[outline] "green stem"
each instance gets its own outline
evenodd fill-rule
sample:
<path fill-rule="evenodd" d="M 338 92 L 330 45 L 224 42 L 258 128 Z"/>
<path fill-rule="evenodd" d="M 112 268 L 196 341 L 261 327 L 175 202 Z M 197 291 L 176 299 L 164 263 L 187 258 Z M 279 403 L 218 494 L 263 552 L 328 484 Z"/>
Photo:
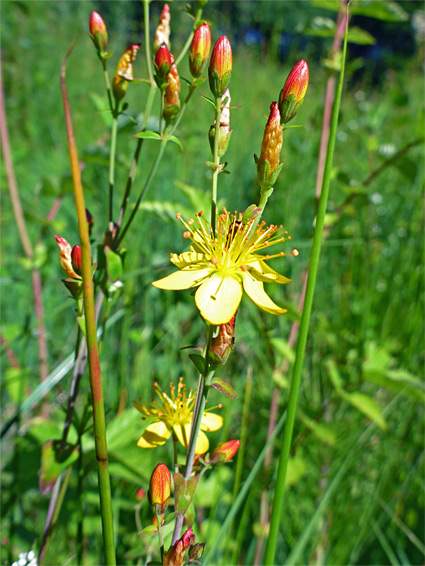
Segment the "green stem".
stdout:
<path fill-rule="evenodd" d="M 65 81 L 66 62 L 73 48 L 73 45 L 65 56 L 61 71 L 61 86 L 64 105 L 70 160 L 73 182 L 82 257 L 82 271 L 84 304 L 89 371 L 92 400 L 96 456 L 98 467 L 98 478 L 105 558 L 107 566 L 116 564 L 113 530 L 110 484 L 106 438 L 106 426 L 98 347 L 91 257 L 89 232 L 77 149 Z"/>
<path fill-rule="evenodd" d="M 211 204 L 211 226 L 215 236 L 216 211 L 217 207 L 217 190 L 218 178 L 219 170 L 220 158 L 218 154 L 219 148 L 219 136 L 221 113 L 221 99 L 216 97 L 215 103 L 216 107 L 215 112 L 215 127 L 214 148 L 213 157 L 214 167 L 212 175 Z"/>
<path fill-rule="evenodd" d="M 156 172 L 160 162 L 166 146 L 168 139 L 163 139 L 160 144 L 160 149 L 146 181 L 129 218 L 123 229 L 118 237 L 116 246 L 118 247 L 122 241 L 134 218 L 138 210 L 140 203 L 149 187 L 152 180 Z"/>
<path fill-rule="evenodd" d="M 184 56 L 188 50 L 190 46 L 195 32 L 199 25 L 202 15 L 202 8 L 198 8 L 195 15 L 194 24 L 191 32 L 179 55 L 176 60 L 176 65 L 180 65 L 179 64 Z"/>
<path fill-rule="evenodd" d="M 315 285 L 318 268 L 325 217 L 328 199 L 331 173 L 343 83 L 347 43 L 348 17 L 347 11 L 346 27 L 341 68 L 335 100 L 333 108 L 325 169 L 321 194 L 318 207 L 310 261 L 310 265 L 305 298 L 305 302 L 300 324 L 299 335 L 287 409 L 287 419 L 285 425 L 275 488 L 269 535 L 265 553 L 264 564 L 268 566 L 274 564 L 278 532 L 282 513 L 287 466 L 289 457 L 298 396 L 301 380 L 301 375 L 307 339 Z"/>
<path fill-rule="evenodd" d="M 151 0 L 142 0 L 143 5 L 144 19 L 144 26 L 145 48 L 145 57 L 148 71 L 149 79 L 151 85 L 155 85 L 153 74 L 151 51 L 150 33 L 149 26 L 150 17 L 149 14 L 149 5 Z"/>
<path fill-rule="evenodd" d="M 160 548 L 161 558 L 161 563 L 165 562 L 164 561 L 164 544 L 163 537 L 162 522 L 162 518 L 161 514 L 156 514 L 156 516 L 158 524 L 158 539 Z"/>
<path fill-rule="evenodd" d="M 113 113 L 114 108 L 113 107 L 113 101 L 111 89 L 108 72 L 107 74 L 106 60 L 102 58 L 101 60 L 102 62 L 105 82 L 110 109 Z"/>
<path fill-rule="evenodd" d="M 114 110 L 112 115 L 113 121 L 112 120 L 111 138 L 110 151 L 109 164 L 109 231 L 112 235 L 113 229 L 113 202 L 114 180 L 115 171 L 116 149 L 117 132 L 118 110 L 118 104 L 115 112 Z"/>

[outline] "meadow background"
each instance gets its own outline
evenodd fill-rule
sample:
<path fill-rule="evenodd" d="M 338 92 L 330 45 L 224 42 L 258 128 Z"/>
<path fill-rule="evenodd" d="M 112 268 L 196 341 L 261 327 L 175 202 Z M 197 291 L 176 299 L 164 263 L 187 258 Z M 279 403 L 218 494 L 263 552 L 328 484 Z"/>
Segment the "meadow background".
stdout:
<path fill-rule="evenodd" d="M 350 43 L 328 210 L 329 233 L 324 243 L 317 282 L 277 556 L 278 564 L 424 564 L 424 343 L 423 72 L 425 16 L 422 2 L 364 2 L 353 2 L 356 43 Z M 78 236 L 59 83 L 60 64 L 72 40 L 82 33 L 68 64 L 67 82 L 83 173 L 86 203 L 95 221 L 93 237 L 101 242 L 107 217 L 109 119 L 101 68 L 87 33 L 90 11 L 99 10 L 108 26 L 109 48 L 114 50 L 111 71 L 128 43 L 142 41 L 142 4 L 134 1 L 86 2 L 3 1 L 1 42 L 4 91 L 14 167 L 29 233 L 36 253 L 32 262 L 25 258 L 12 212 L 3 162 L 1 172 L 1 313 L 2 419 L 1 476 L 2 490 L 1 563 L 8 564 L 39 544 L 50 497 L 39 490 L 40 450 L 46 441 L 61 437 L 70 374 L 60 375 L 61 364 L 73 351 L 76 335 L 74 305 L 63 285 L 55 233 L 76 244 Z M 314 224 L 316 171 L 335 14 L 333 1 L 211 2 L 203 9 L 214 40 L 226 33 L 235 52 L 231 88 L 233 135 L 225 158 L 232 175 L 220 177 L 219 196 L 230 210 L 243 210 L 259 197 L 253 153 L 259 154 L 265 117 L 292 66 L 301 58 L 310 64 L 310 84 L 306 100 L 294 122 L 304 126 L 284 133 L 283 158 L 286 164 L 265 212 L 265 221 L 284 224 L 301 255 L 275 265 L 294 282 L 283 289 L 269 284 L 268 290 L 276 302 L 290 309 L 287 315 L 273 318 L 243 299 L 237 318 L 236 349 L 222 373 L 240 395 L 235 402 L 211 393 L 209 404 L 223 403 L 224 428 L 209 436 L 212 445 L 231 438 L 244 439 L 238 458 L 203 479 L 196 494 L 198 539 L 212 546 L 229 511 L 236 487 L 245 483 L 266 441 L 272 400 L 279 392 L 279 417 L 285 409 L 294 353 L 288 342 L 309 257 Z M 150 544 L 138 536 L 134 515 L 136 490 L 147 487 L 154 464 L 171 458 L 171 445 L 145 452 L 136 447 L 142 423 L 131 402 L 141 397 L 150 401 L 153 381 L 165 386 L 183 376 L 188 387 L 196 387 L 197 374 L 182 346 L 202 345 L 203 327 L 189 292 L 162 292 L 149 284 L 169 272 L 169 253 L 183 251 L 184 243 L 175 212 L 191 215 L 200 208 L 208 208 L 210 172 L 204 164 L 210 157 L 207 133 L 212 120 L 211 107 L 196 94 L 178 129 L 184 152 L 169 143 L 158 174 L 127 237 L 124 285 L 103 310 L 101 325 L 108 321 L 101 348 L 118 564 L 135 564 Z M 101 544 L 95 460 L 90 430 L 83 438 L 83 456 L 72 474 L 47 560 L 48 564 L 73 564 L 79 513 L 84 512 L 85 563 L 99 564 Z M 270 501 L 278 451 L 276 442 L 273 463 L 257 473 L 235 518 L 232 537 L 221 537 L 208 559 L 211 564 L 253 564 L 268 529 L 264 512 Z M 117 193 L 123 190 L 147 93 L 146 82 L 128 87 L 129 119 L 121 118 L 118 142 Z M 48 351 L 49 391 L 28 400 L 40 383 L 40 378 L 31 275 L 33 267 L 40 269 Z M 180 1 L 171 3 L 172 50 L 179 51 L 192 25 Z M 141 187 L 158 147 L 145 142 L 134 190 Z M 89 395 L 88 376 L 84 376 L 77 412 L 82 417 Z M 133 68 L 136 77 L 146 77 L 142 46 Z M 162 3 L 153 2 L 151 31 L 155 29 Z M 140 509 L 144 526 L 151 521 L 147 500 Z M 55 202 L 59 207 L 52 222 L 46 217 Z M 189 75 L 186 59 L 180 66 L 180 75 Z M 82 494 L 76 470 L 84 477 Z M 150 126 L 156 129 L 157 105 Z"/>

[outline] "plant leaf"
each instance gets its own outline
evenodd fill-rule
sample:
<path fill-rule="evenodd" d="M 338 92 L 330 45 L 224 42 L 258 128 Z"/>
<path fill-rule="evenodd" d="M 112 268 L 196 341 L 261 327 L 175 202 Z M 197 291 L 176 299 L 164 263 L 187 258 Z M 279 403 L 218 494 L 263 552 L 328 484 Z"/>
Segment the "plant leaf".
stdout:
<path fill-rule="evenodd" d="M 233 388 L 227 382 L 222 379 L 218 378 L 213 378 L 210 384 L 213 387 L 223 394 L 230 398 L 235 399 L 237 398 L 237 394 Z"/>

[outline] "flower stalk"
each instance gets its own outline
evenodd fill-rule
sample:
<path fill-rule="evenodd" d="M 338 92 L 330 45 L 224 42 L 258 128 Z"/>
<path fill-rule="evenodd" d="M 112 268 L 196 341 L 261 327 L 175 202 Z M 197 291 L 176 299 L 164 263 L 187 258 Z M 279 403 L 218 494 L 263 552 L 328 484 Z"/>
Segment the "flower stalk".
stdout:
<path fill-rule="evenodd" d="M 74 46 L 71 46 L 66 55 L 61 70 L 61 84 L 64 106 L 70 159 L 73 182 L 81 249 L 84 307 L 90 383 L 92 399 L 95 446 L 98 470 L 98 479 L 105 560 L 106 565 L 116 565 L 110 485 L 106 436 L 106 426 L 98 347 L 91 258 L 89 229 L 87 220 L 85 203 L 77 150 L 65 80 L 66 62 Z"/>
<path fill-rule="evenodd" d="M 341 69 L 333 109 L 324 175 L 321 194 L 319 201 L 312 247 L 309 272 L 307 283 L 304 307 L 301 319 L 295 359 L 287 409 L 287 416 L 283 436 L 275 489 L 269 534 L 264 559 L 264 564 L 269 566 L 275 563 L 275 556 L 279 526 L 282 514 L 285 483 L 298 397 L 301 380 L 301 375 L 308 333 L 309 324 L 320 255 L 326 210 L 328 199 L 333 158 L 342 92 L 347 46 L 348 20 L 348 10 L 347 8 L 345 33 Z"/>

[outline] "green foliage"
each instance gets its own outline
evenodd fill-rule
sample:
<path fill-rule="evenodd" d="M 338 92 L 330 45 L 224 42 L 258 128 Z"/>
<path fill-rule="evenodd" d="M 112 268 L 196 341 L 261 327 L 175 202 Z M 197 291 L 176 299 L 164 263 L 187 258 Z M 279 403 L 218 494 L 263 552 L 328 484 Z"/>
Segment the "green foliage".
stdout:
<path fill-rule="evenodd" d="M 418 142 L 402 155 L 397 153 L 423 136 L 423 78 L 414 56 L 378 78 L 381 86 L 376 87 L 363 59 L 349 60 L 350 79 L 344 95 L 329 204 L 329 234 L 323 247 L 305 365 L 277 562 L 343 564 L 423 563 L 423 428 L 424 424 L 423 337 L 423 143 Z M 136 3 L 4 2 L 2 6 L 2 60 L 8 124 L 16 176 L 32 243 L 39 241 L 33 263 L 23 256 L 9 202 L 5 172 L 2 168 L 3 225 L 2 244 L 2 426 L 14 422 L 2 439 L 2 540 L 7 548 L 2 563 L 13 563 L 19 553 L 39 546 L 49 500 L 38 490 L 43 444 L 61 438 L 77 329 L 75 306 L 62 284 L 54 233 L 78 241 L 58 79 L 61 59 L 79 30 L 86 32 L 89 11 L 104 8 L 111 23 L 110 43 L 118 53 L 127 40 L 137 40 L 141 21 Z M 271 403 L 278 406 L 280 418 L 285 409 L 294 353 L 288 338 L 292 323 L 299 320 L 297 306 L 310 249 L 315 206 L 314 189 L 327 72 L 317 61 L 328 58 L 331 35 L 307 35 L 317 18 L 335 20 L 335 2 L 307 3 L 230 2 L 206 7 L 206 17 L 214 20 L 215 38 L 221 30 L 230 35 L 255 27 L 266 34 L 256 45 L 235 44 L 231 91 L 233 108 L 231 114 L 232 139 L 225 157 L 232 175 L 220 176 L 219 204 L 242 211 L 259 198 L 253 154 L 259 152 L 268 106 L 276 99 L 293 62 L 314 53 L 308 95 L 296 121 L 304 127 L 284 132 L 283 169 L 265 213 L 265 221 L 284 224 L 301 256 L 272 260 L 294 282 L 282 289 L 268 283 L 267 291 L 290 312 L 276 319 L 243 299 L 237 318 L 235 351 L 218 374 L 239 397 L 231 400 L 211 389 L 209 405 L 223 404 L 224 428 L 210 435 L 211 449 L 222 440 L 239 438 L 248 364 L 252 371 L 253 381 L 241 483 L 247 486 L 235 512 L 233 538 L 220 531 L 231 511 L 235 465 L 229 463 L 202 477 L 194 499 L 199 511 L 194 526 L 199 541 L 207 540 L 207 561 L 212 564 L 253 563 L 257 545 L 268 529 L 261 516 L 261 493 L 270 494 L 275 467 L 255 466 L 266 443 Z M 153 539 L 137 536 L 135 491 L 148 487 L 151 470 L 159 461 L 172 459 L 171 443 L 150 451 L 135 446 L 146 425 L 130 402 L 150 398 L 154 380 L 163 386 L 183 375 L 188 388 L 196 388 L 197 373 L 184 346 L 203 347 L 204 323 L 195 315 L 191 292 L 163 292 L 149 284 L 170 272 L 169 253 L 184 251 L 186 244 L 175 218 L 177 211 L 187 218 L 209 207 L 208 132 L 212 119 L 211 106 L 196 94 L 176 132 L 185 152 L 168 143 L 162 164 L 127 236 L 125 264 L 113 250 L 106 248 L 110 285 L 120 277 L 124 285 L 111 294 L 102 314 L 101 361 L 105 384 L 111 474 L 119 564 L 131 564 L 154 549 Z M 93 244 L 102 244 L 106 225 L 110 116 L 99 62 L 89 39 L 83 34 L 68 65 L 68 81 L 88 207 L 94 217 Z M 98 564 L 101 556 L 99 507 L 91 425 L 87 418 L 88 380 L 85 372 L 68 441 L 75 444 L 82 433 L 82 458 L 73 463 L 67 492 L 50 551 L 55 564 L 74 558 L 81 474 L 85 564 Z M 122 196 L 141 121 L 148 85 L 141 83 L 129 89 L 127 117 L 120 117 L 118 140 L 117 203 Z M 47 339 L 49 376 L 41 386 L 30 270 L 35 266 L 41 270 Z M 410 35 L 409 6 L 396 2 L 353 2 L 352 14 L 394 23 Z M 135 193 L 142 187 L 158 146 L 146 132 L 141 160 L 135 179 Z M 175 47 L 182 45 L 192 21 L 171 4 Z M 291 28 L 296 36 L 287 60 L 278 63 L 279 33 Z M 152 524 L 147 499 L 139 506 L 142 529 Z M 379 35 L 361 30 L 356 40 L 365 42 L 380 41 Z M 150 132 L 158 131 L 159 104 L 147 126 Z M 142 56 L 135 63 L 135 76 L 146 78 Z M 53 221 L 45 219 L 54 203 L 61 205 Z M 171 523 L 166 533 L 166 549 L 171 537 Z M 214 550 L 216 534 L 223 534 Z M 204 84 L 198 94 L 209 94 Z"/>

